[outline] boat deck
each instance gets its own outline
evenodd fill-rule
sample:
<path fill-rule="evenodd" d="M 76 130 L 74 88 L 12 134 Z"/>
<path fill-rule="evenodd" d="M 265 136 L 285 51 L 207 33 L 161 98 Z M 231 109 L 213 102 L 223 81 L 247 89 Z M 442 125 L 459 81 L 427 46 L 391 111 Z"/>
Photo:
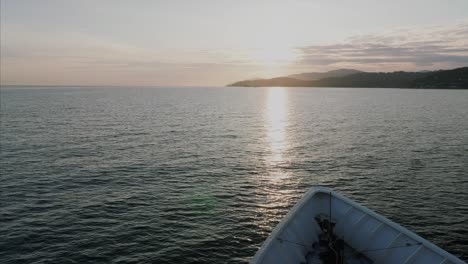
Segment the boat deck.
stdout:
<path fill-rule="evenodd" d="M 344 261 L 338 264 L 371 264 L 375 262 L 373 262 L 365 257 L 366 256 L 362 256 L 356 251 L 352 248 L 345 244 L 344 251 Z M 318 248 L 314 248 L 306 257 L 306 263 L 309 264 L 323 264 L 328 262 L 324 262 L 317 253 L 319 249 Z M 331 263 L 336 264 L 336 261 Z"/>
<path fill-rule="evenodd" d="M 307 264 L 370 264 L 375 263 L 364 255 L 355 250 L 344 241 L 339 239 L 333 234 L 333 230 L 336 223 L 331 222 L 329 221 L 330 217 L 323 214 L 316 217 L 315 219 L 323 231 L 319 236 L 319 243 L 313 243 L 312 246 L 305 257 Z M 342 246 L 338 246 L 341 242 Z"/>

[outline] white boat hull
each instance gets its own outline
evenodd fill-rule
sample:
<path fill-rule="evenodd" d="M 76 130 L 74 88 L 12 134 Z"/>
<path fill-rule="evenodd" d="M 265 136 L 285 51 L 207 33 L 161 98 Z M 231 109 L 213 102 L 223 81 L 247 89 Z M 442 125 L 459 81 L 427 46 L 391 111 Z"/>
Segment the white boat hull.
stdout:
<path fill-rule="evenodd" d="M 324 231 L 315 219 L 319 216 L 329 218 L 331 212 L 331 221 L 336 225 L 332 229 L 337 238 L 342 239 L 353 250 L 345 254 L 343 263 L 361 263 L 360 258 L 366 259 L 367 263 L 376 263 L 393 264 L 398 263 L 431 264 L 465 263 L 459 259 L 403 227 L 341 195 L 326 187 L 312 187 L 273 231 L 250 262 L 254 264 L 265 263 L 323 263 L 318 257 L 318 250 L 319 238 Z"/>

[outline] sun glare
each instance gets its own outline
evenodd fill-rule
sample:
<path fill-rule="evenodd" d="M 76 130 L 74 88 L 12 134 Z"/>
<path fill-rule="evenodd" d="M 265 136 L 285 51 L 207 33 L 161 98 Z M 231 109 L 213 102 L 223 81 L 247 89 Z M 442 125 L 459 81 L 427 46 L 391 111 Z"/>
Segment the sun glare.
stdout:
<path fill-rule="evenodd" d="M 267 46 L 260 49 L 255 49 L 251 51 L 250 57 L 253 62 L 264 65 L 268 66 L 279 65 L 285 65 L 289 64 L 294 61 L 297 57 L 297 55 L 292 48 L 286 47 Z"/>
<path fill-rule="evenodd" d="M 254 64 L 258 65 L 261 69 L 258 75 L 262 76 L 264 78 L 270 78 L 279 76 L 283 75 L 287 72 L 289 72 L 288 69 L 293 63 L 297 59 L 298 55 L 293 48 L 270 45 L 260 49 L 253 49 L 249 51 L 248 57 Z"/>

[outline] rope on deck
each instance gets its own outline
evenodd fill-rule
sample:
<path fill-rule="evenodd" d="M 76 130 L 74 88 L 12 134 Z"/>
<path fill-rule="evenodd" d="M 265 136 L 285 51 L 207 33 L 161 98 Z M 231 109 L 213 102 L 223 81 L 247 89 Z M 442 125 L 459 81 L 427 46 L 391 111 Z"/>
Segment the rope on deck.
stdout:
<path fill-rule="evenodd" d="M 400 246 L 388 247 L 384 248 L 380 248 L 365 250 L 359 251 L 360 253 L 365 252 L 376 251 L 392 249 L 399 248 L 409 247 L 413 246 L 422 245 L 422 243 L 418 242 L 420 243 L 408 244 Z"/>
<path fill-rule="evenodd" d="M 310 243 L 310 245 L 303 244 L 298 242 L 293 241 L 281 238 L 276 238 L 277 240 L 281 242 L 285 242 L 293 244 L 300 246 L 303 246 L 304 248 L 308 248 L 312 247 L 313 243 Z"/>

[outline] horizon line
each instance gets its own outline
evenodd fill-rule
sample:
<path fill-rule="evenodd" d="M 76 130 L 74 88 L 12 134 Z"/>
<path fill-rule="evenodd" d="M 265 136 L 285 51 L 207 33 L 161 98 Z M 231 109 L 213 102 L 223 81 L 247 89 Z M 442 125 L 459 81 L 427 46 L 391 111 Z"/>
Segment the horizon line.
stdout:
<path fill-rule="evenodd" d="M 123 88 L 135 87 L 136 88 L 140 87 L 143 88 L 192 88 L 190 87 L 196 88 L 200 88 L 221 87 L 233 87 L 231 86 L 226 86 L 228 85 L 223 86 L 207 85 L 208 86 L 195 85 L 191 86 L 185 85 L 72 85 L 68 84 L 64 85 L 55 85 L 39 84 L 41 85 L 28 84 L 24 85 L 20 84 L 0 84 L 0 87 L 78 87 L 76 88 L 85 87 L 90 87 L 90 88 L 94 87 Z"/>
<path fill-rule="evenodd" d="M 67 84 L 56 84 L 52 85 L 46 84 L 1 84 L 0 82 L 0 87 L 44 87 L 107 87 L 111 88 L 126 87 L 131 87 L 154 88 L 199 88 L 222 87 L 235 87 L 230 85 L 234 83 L 231 83 L 220 85 L 109 85 L 101 84 L 89 85 Z M 388 71 L 375 71 L 377 72 L 369 71 L 363 71 L 350 68 L 343 68 L 321 72 L 316 73 L 324 73 L 332 71 L 341 70 L 354 70 L 359 71 L 362 73 L 384 73 L 407 72 L 435 72 L 440 71 L 453 70 L 468 67 L 468 65 L 465 66 L 447 69 L 426 70 L 412 71 L 404 71 L 400 70 Z M 277 78 L 288 77 L 292 75 L 303 74 L 312 72 L 303 72 L 299 73 L 291 74 L 288 75 L 269 78 L 258 78 L 252 80 L 272 79 Z M 235 81 L 235 83 L 241 81 Z M 241 80 L 242 81 L 246 80 Z"/>

